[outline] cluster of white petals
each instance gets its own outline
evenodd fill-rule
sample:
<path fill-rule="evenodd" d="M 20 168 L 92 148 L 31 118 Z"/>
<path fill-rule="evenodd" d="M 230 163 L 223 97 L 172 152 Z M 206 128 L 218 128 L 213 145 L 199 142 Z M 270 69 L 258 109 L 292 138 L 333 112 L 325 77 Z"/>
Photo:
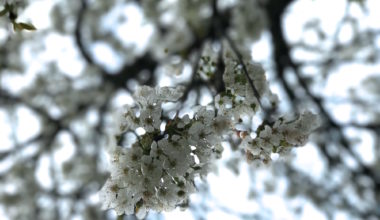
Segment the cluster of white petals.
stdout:
<path fill-rule="evenodd" d="M 237 60 L 229 58 L 225 58 L 226 68 L 223 77 L 226 89 L 226 91 L 220 94 L 215 97 L 215 106 L 218 110 L 218 114 L 225 115 L 231 118 L 236 123 L 243 116 L 253 116 L 260 108 L 258 100 L 251 85 L 250 85 L 242 65 Z M 264 96 L 275 102 L 277 101 L 277 97 L 270 92 L 264 70 L 260 64 L 250 62 L 246 62 L 245 65 L 248 75 L 252 81 L 260 97 Z"/>
<path fill-rule="evenodd" d="M 271 159 L 271 153 L 286 153 L 293 147 L 302 146 L 306 144 L 308 137 L 312 131 L 319 127 L 319 120 L 317 116 L 308 111 L 306 111 L 298 116 L 298 118 L 294 120 L 287 120 L 281 117 L 273 123 L 260 125 L 256 132 L 256 137 L 252 138 L 248 135 L 244 138 L 241 145 L 245 149 L 248 162 L 261 162 L 268 163 Z"/>
<path fill-rule="evenodd" d="M 305 112 L 292 121 L 280 117 L 273 122 L 263 124 L 255 131 L 238 129 L 243 117 L 252 119 L 260 108 L 260 103 L 247 77 L 251 79 L 258 94 L 272 102 L 277 102 L 276 97 L 269 89 L 263 68 L 258 64 L 250 62 L 244 62 L 244 66 L 235 59 L 227 57 L 225 59 L 225 71 L 223 77 L 226 91 L 215 96 L 214 105 L 194 107 L 194 117 L 187 115 L 170 117 L 164 113 L 162 105 L 169 102 L 177 102 L 184 92 L 182 87 L 171 88 L 167 87 L 155 88 L 144 86 L 138 88 L 134 95 L 135 105 L 126 107 L 118 114 L 116 131 L 111 138 L 110 144 L 111 168 L 111 175 L 102 189 L 100 193 L 103 208 L 114 209 L 118 215 L 124 214 L 135 214 L 140 218 L 144 217 L 149 210 L 162 211 L 168 211 L 178 207 L 185 207 L 188 202 L 189 195 L 195 191 L 194 178 L 199 177 L 205 177 L 213 168 L 215 160 L 221 157 L 223 151 L 222 142 L 237 131 L 245 135 L 239 135 L 241 149 L 245 150 L 248 162 L 257 161 L 266 163 L 270 161 L 271 153 L 279 153 L 289 151 L 291 147 L 304 145 L 310 133 L 319 126 L 317 116 L 309 112 Z M 212 68 L 215 57 L 206 55 L 201 60 L 205 67 Z M 252 133 L 256 133 L 256 138 L 250 137 Z M 131 140 L 135 140 L 129 144 L 125 143 Z M 203 69 L 206 74 L 208 69 Z"/>
<path fill-rule="evenodd" d="M 118 122 L 119 126 L 116 134 L 112 137 L 110 154 L 111 158 L 111 175 L 102 189 L 100 193 L 103 208 L 114 208 L 118 215 L 123 214 L 135 214 L 142 218 L 149 210 L 162 211 L 168 211 L 182 205 L 186 204 L 189 195 L 195 191 L 194 178 L 198 176 L 205 176 L 213 167 L 213 161 L 221 156 L 222 150 L 221 144 L 222 138 L 221 134 L 228 128 L 228 123 L 225 117 L 216 115 L 215 110 L 204 107 L 195 108 L 195 115 L 191 119 L 187 114 L 181 118 L 177 117 L 166 119 L 162 113 L 162 103 L 177 101 L 182 94 L 182 88 L 152 88 L 144 86 L 138 89 L 134 95 L 137 105 L 125 107 L 124 111 L 119 114 Z M 123 136 L 128 133 L 137 135 L 136 142 L 129 146 L 123 146 Z M 136 129 L 145 129 L 145 133 L 138 135 Z M 160 129 L 162 122 L 166 122 L 165 129 Z"/>
<path fill-rule="evenodd" d="M 213 48 L 211 44 L 206 44 L 203 49 L 201 59 L 200 57 L 199 66 L 197 73 L 203 80 L 209 80 L 215 77 L 215 72 L 217 68 L 218 56 L 219 55 L 215 49 L 216 48 Z"/>
<path fill-rule="evenodd" d="M 247 0 L 245 1 L 238 1 L 234 7 L 233 11 L 232 19 L 234 30 L 233 29 L 234 38 L 241 41 L 248 40 L 241 37 L 243 36 L 249 36 L 250 39 L 255 40 L 259 38 L 264 29 L 267 25 L 267 20 L 265 12 L 263 6 L 266 0 Z M 254 5 L 254 7 L 247 7 L 247 3 L 249 5 Z"/>

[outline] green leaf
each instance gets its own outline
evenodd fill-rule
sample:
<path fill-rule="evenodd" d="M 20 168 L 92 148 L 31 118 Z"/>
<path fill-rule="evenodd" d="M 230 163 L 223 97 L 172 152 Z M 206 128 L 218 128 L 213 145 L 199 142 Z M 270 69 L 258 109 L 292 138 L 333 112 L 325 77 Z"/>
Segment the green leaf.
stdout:
<path fill-rule="evenodd" d="M 34 27 L 34 25 L 26 23 L 21 22 L 19 23 L 18 24 L 18 25 L 22 31 L 23 29 L 26 30 L 33 31 L 37 29 Z"/>
<path fill-rule="evenodd" d="M 0 10 L 0 17 L 4 15 L 8 12 L 8 8 L 4 8 L 1 12 Z"/>

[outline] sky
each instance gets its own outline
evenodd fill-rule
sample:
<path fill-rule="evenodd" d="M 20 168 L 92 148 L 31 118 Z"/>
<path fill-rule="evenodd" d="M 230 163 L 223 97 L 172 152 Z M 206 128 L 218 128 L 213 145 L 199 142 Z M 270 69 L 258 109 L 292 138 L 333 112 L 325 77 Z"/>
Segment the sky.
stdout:
<path fill-rule="evenodd" d="M 241 165 L 241 174 L 237 176 L 224 166 L 227 160 L 223 159 L 217 163 L 221 164 L 218 174 L 210 174 L 207 180 L 210 186 L 212 196 L 219 204 L 209 204 L 215 207 L 228 207 L 233 210 L 249 213 L 262 210 L 258 203 L 266 207 L 276 207 L 273 213 L 273 219 L 290 220 L 294 218 L 291 208 L 304 203 L 304 209 L 299 219 L 326 219 L 326 217 L 307 200 L 300 198 L 294 201 L 284 200 L 286 181 L 280 179 L 279 187 L 274 192 L 263 194 L 260 201 L 251 200 L 247 198 L 250 187 L 250 175 L 245 164 Z M 359 29 L 380 29 L 380 14 L 376 11 L 380 6 L 380 0 L 368 0 L 368 14 L 362 13 L 358 5 L 346 9 L 346 0 L 300 0 L 291 6 L 287 11 L 284 21 L 286 38 L 293 44 L 303 39 L 309 44 L 317 44 L 318 40 L 314 32 L 303 32 L 304 23 L 313 18 L 321 18 L 321 27 L 330 36 L 336 35 L 335 29 L 347 9 L 351 15 L 360 19 Z M 70 36 L 64 36 L 57 33 L 49 33 L 42 42 L 47 51 L 36 56 L 33 52 L 33 45 L 26 45 L 21 52 L 24 61 L 29 67 L 26 75 L 11 77 L 6 77 L 1 80 L 1 86 L 16 92 L 24 88 L 35 78 L 37 72 L 44 68 L 43 64 L 50 61 L 58 60 L 58 66 L 64 73 L 73 78 L 78 77 L 84 67 L 83 60 L 76 49 L 74 39 Z M 380 69 L 380 64 L 372 66 L 366 66 L 356 63 L 348 63 L 335 69 L 333 74 L 329 76 L 328 84 L 322 88 L 322 94 L 333 97 L 340 97 L 347 96 L 349 90 L 358 86 L 359 82 Z M 31 137 L 41 129 L 41 125 L 35 114 L 26 108 L 17 108 L 12 122 L 0 108 L 0 152 L 9 149 L 12 143 L 10 139 L 12 127 L 16 129 L 17 139 L 21 142 Z M 131 6 L 124 8 L 119 8 L 111 13 L 127 16 L 126 23 L 112 31 L 126 42 L 137 42 L 137 48 L 143 48 L 148 43 L 149 37 L 153 32 L 150 26 L 143 22 L 141 13 L 136 7 Z M 326 168 L 314 144 L 307 144 L 306 146 L 296 149 L 293 163 L 302 170 L 317 178 L 321 177 Z M 37 27 L 38 31 L 48 30 L 51 25 L 49 13 L 55 1 L 45 0 L 34 1 L 19 18 L 29 20 Z M 117 70 L 122 64 L 123 60 L 106 45 L 99 43 L 94 45 L 91 49 L 95 56 L 95 60 L 110 70 Z M 270 62 L 271 48 L 270 37 L 268 33 L 264 33 L 258 42 L 252 45 L 252 55 L 254 60 L 263 64 L 269 70 L 274 64 Z M 358 152 L 366 163 L 374 161 L 371 135 L 352 132 L 352 136 L 362 136 L 364 141 L 358 148 Z M 352 116 L 350 106 L 340 105 L 334 108 L 333 114 L 343 122 L 349 121 Z M 189 210 L 183 211 L 176 210 L 172 212 L 163 214 L 166 219 L 193 220 L 193 215 Z M 352 38 L 354 30 L 348 25 L 343 25 L 341 32 L 337 34 L 338 41 L 344 44 L 349 42 Z M 257 185 L 257 190 L 264 190 L 264 183 L 271 175 L 264 169 L 258 169 L 256 174 L 257 182 L 262 184 Z M 73 147 L 71 141 L 65 141 L 66 145 L 59 153 L 61 160 L 65 161 L 73 155 Z M 300 50 L 294 52 L 294 57 L 305 60 L 318 59 L 318 54 Z M 221 211 L 213 211 L 208 214 L 207 219 L 238 219 L 233 215 L 229 215 Z M 111 27 L 117 16 L 107 16 L 101 25 L 105 28 Z M 49 176 L 42 163 L 38 176 L 45 184 Z M 124 95 L 120 95 L 115 101 L 115 106 L 121 106 L 128 102 Z M 341 220 L 350 218 L 343 213 L 338 213 L 335 219 Z M 0 44 L 6 35 L 4 28 L 0 28 Z M 161 86 L 169 84 L 168 80 L 163 77 L 160 81 Z M 227 158 L 231 153 L 226 146 L 223 158 Z M 327 43 L 322 45 L 322 49 L 327 50 L 331 49 L 331 45 Z M 195 201 L 201 201 L 202 197 L 194 195 L 190 198 Z M 123 33 L 131 29 L 136 31 L 126 37 Z M 0 164 L 0 171 L 6 168 L 8 164 Z M 280 91 L 276 85 L 271 85 L 274 91 Z M 5 211 L 0 208 L 0 214 Z M 271 75 L 269 71 L 268 76 L 270 80 Z M 377 45 L 380 46 L 380 38 Z"/>

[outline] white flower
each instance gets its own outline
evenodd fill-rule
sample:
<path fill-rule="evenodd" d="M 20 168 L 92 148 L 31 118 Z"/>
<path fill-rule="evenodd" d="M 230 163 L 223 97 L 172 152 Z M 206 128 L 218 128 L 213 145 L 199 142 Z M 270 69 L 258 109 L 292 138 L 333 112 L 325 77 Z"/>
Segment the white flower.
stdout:
<path fill-rule="evenodd" d="M 189 115 L 184 115 L 181 119 L 177 125 L 178 128 L 184 128 L 188 123 L 189 125 L 190 121 Z"/>
<path fill-rule="evenodd" d="M 164 101 L 168 101 L 173 102 L 178 101 L 179 98 L 182 97 L 183 93 L 185 88 L 182 86 L 178 86 L 174 88 L 170 87 L 156 87 L 156 93 L 159 100 Z"/>
<path fill-rule="evenodd" d="M 183 93 L 183 87 L 170 88 L 170 87 L 154 88 L 143 86 L 139 87 L 133 96 L 137 105 L 124 107 L 122 111 L 118 113 L 114 133 L 109 144 L 109 152 L 111 160 L 110 167 L 111 175 L 99 193 L 104 208 L 114 208 L 117 214 L 136 214 L 139 218 L 143 218 L 149 210 L 162 211 L 172 210 L 187 200 L 190 194 L 195 192 L 194 179 L 199 176 L 204 177 L 215 168 L 215 160 L 221 157 L 223 150 L 222 143 L 230 134 L 237 132 L 241 142 L 240 147 L 245 150 L 248 162 L 267 164 L 271 159 L 271 152 L 288 152 L 291 147 L 304 145 L 310 133 L 319 126 L 319 121 L 316 115 L 309 112 L 303 112 L 296 120 L 287 120 L 280 118 L 271 123 L 260 125 L 256 132 L 257 136 L 253 138 L 249 135 L 250 127 L 244 128 L 244 135 L 239 127 L 247 122 L 251 122 L 253 117 L 259 109 L 258 100 L 249 84 L 241 64 L 232 58 L 226 58 L 226 69 L 223 77 L 226 88 L 225 92 L 216 96 L 214 106 L 197 106 L 193 108 L 194 114 L 193 119 L 186 115 L 181 118 L 177 116 L 168 120 L 161 104 L 178 101 Z M 271 95 L 262 66 L 247 61 L 246 65 L 248 73 L 260 95 Z M 128 148 L 117 146 L 121 139 L 131 133 L 136 133 L 136 141 Z M 135 132 L 139 128 L 143 128 L 146 132 Z M 164 129 L 160 127 L 163 122 L 167 123 Z"/>
<path fill-rule="evenodd" d="M 272 134 L 272 130 L 270 126 L 266 125 L 265 126 L 264 130 L 261 131 L 259 135 L 259 137 L 263 139 L 268 138 L 270 138 Z"/>
<path fill-rule="evenodd" d="M 209 126 L 214 118 L 215 117 L 215 113 L 214 110 L 209 110 L 204 106 L 203 106 L 198 109 L 196 114 L 195 115 L 195 119 L 198 120 L 202 121 L 204 126 Z"/>
<path fill-rule="evenodd" d="M 148 86 L 141 86 L 140 88 L 139 86 L 133 96 L 142 109 L 148 105 L 151 104 L 157 104 L 156 92 L 155 89 Z"/>
<path fill-rule="evenodd" d="M 189 168 L 189 167 L 193 165 L 194 163 L 193 159 L 190 154 L 191 152 L 190 146 L 186 145 L 184 146 L 180 144 L 182 143 L 178 141 L 174 142 L 168 141 L 167 139 L 163 139 L 158 142 L 158 146 L 161 148 L 164 153 L 166 157 L 164 161 L 163 162 L 163 166 L 170 175 L 175 176 L 183 176 Z"/>
<path fill-rule="evenodd" d="M 225 112 L 227 109 L 231 109 L 232 107 L 232 100 L 230 96 L 226 95 L 222 95 L 218 94 L 215 98 L 214 100 L 215 106 L 219 111 L 218 110 L 218 114 Z"/>
<path fill-rule="evenodd" d="M 139 124 L 140 124 L 139 120 L 136 116 L 136 108 L 133 108 L 129 106 L 124 106 L 122 110 L 123 111 L 118 112 L 116 116 L 116 123 L 120 124 L 116 127 L 118 128 L 117 133 L 121 133 L 124 132 L 128 130 L 134 130 L 140 126 Z"/>
<path fill-rule="evenodd" d="M 231 129 L 231 123 L 229 118 L 225 116 L 221 115 L 217 115 L 212 122 L 211 127 L 216 134 L 217 135 L 221 136 L 222 135 Z"/>
<path fill-rule="evenodd" d="M 160 160 L 156 158 L 150 156 L 144 155 L 141 159 L 142 164 L 141 167 L 142 174 L 145 176 L 149 176 L 151 178 L 152 182 L 158 182 L 161 177 L 162 173 L 163 161 Z"/>
<path fill-rule="evenodd" d="M 160 129 L 161 122 L 162 122 L 160 118 L 161 117 L 161 113 L 155 113 L 155 114 L 148 111 L 142 111 L 139 118 L 141 128 L 142 126 L 146 132 L 153 132 L 155 129 L 158 130 Z"/>
<path fill-rule="evenodd" d="M 215 134 L 209 127 L 211 125 L 206 125 L 199 121 L 195 121 L 189 129 L 189 142 L 190 144 L 195 146 L 204 144 L 207 145 L 215 142 L 211 142 L 214 141 L 216 139 L 216 135 Z"/>

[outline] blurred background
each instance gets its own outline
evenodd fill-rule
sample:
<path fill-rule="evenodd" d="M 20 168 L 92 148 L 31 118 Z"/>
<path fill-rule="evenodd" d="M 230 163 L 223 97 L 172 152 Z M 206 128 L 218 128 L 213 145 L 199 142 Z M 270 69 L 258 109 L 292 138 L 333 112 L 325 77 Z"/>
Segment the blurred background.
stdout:
<path fill-rule="evenodd" d="M 169 213 L 149 213 L 146 219 L 374 219 L 380 218 L 380 0 L 172 0 L 66 0 L 1 0 L 0 11 L 8 4 L 14 8 L 0 17 L 0 219 L 137 219 L 133 216 L 117 217 L 113 211 L 102 211 L 97 193 L 108 177 L 107 166 L 108 160 L 105 149 L 114 111 L 123 105 L 133 102 L 131 95 L 138 85 L 165 86 L 184 85 L 187 89 L 184 107 L 197 104 L 206 105 L 212 102 L 215 94 L 223 89 L 216 79 L 224 70 L 223 62 L 211 71 L 212 78 L 196 74 L 202 65 L 200 58 L 206 47 L 217 56 L 227 39 L 245 56 L 263 65 L 271 88 L 280 98 L 277 114 L 294 113 L 309 109 L 321 116 L 322 126 L 311 136 L 307 145 L 296 149 L 285 159 L 273 154 L 273 163 L 267 167 L 248 166 L 243 159 L 244 154 L 226 141 L 222 159 L 218 161 L 218 172 L 209 175 L 206 182 L 197 182 L 198 193 L 191 196 L 189 206 L 184 211 L 179 208 Z M 11 19 L 35 25 L 36 31 L 14 31 Z"/>

